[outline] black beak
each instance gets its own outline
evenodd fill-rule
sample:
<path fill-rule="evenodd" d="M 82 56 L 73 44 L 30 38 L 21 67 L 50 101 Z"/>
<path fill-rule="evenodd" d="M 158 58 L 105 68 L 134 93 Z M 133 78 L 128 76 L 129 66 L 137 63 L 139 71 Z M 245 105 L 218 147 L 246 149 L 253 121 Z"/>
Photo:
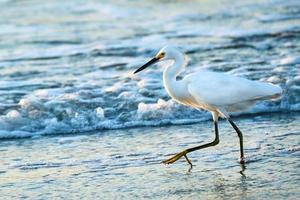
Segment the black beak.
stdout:
<path fill-rule="evenodd" d="M 155 57 L 149 61 L 145 64 L 136 70 L 134 73 L 135 74 L 143 70 L 151 65 L 155 63 L 160 59 Z"/>

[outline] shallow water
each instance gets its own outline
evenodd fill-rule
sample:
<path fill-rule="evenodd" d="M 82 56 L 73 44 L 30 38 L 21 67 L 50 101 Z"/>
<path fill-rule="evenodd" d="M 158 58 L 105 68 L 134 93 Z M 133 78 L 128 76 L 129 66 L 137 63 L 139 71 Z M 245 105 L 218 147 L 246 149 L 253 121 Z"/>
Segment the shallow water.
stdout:
<path fill-rule="evenodd" d="M 185 2 L 179 1 L 82 1 L 78 0 L 70 2 L 54 1 L 40 2 L 35 0 L 23 1 L 11 1 L 7 0 L 0 3 L 0 122 L 0 138 L 36 137 L 40 135 L 84 132 L 99 129 L 116 129 L 128 127 L 190 123 L 210 119 L 208 114 L 183 107 L 171 101 L 164 90 L 162 82 L 162 67 L 154 67 L 134 77 L 130 73 L 151 57 L 159 49 L 166 44 L 178 45 L 189 57 L 189 64 L 184 74 L 204 68 L 245 77 L 255 80 L 268 81 L 280 85 L 284 90 L 284 95 L 281 101 L 260 103 L 244 113 L 299 111 L 300 65 L 300 4 L 298 0 L 282 1 L 263 0 L 254 2 L 250 1 L 194 1 Z"/>
<path fill-rule="evenodd" d="M 300 180 L 299 171 L 300 156 L 299 139 L 299 127 L 300 119 L 299 114 L 290 114 L 286 115 L 272 114 L 273 115 L 251 116 L 235 120 L 244 133 L 246 158 L 247 162 L 245 171 L 241 174 L 242 169 L 238 162 L 239 151 L 238 139 L 234 131 L 226 121 L 220 121 L 220 144 L 215 147 L 191 153 L 190 158 L 195 165 L 192 171 L 188 173 L 188 165 L 183 159 L 172 165 L 167 166 L 160 164 L 162 160 L 184 148 L 211 141 L 213 137 L 211 122 L 202 122 L 198 124 L 116 130 L 94 132 L 90 135 L 74 135 L 46 137 L 31 140 L 25 139 L 3 141 L 0 145 L 1 156 L 0 171 L 0 191 L 2 199 L 22 198 L 27 199 L 50 199 L 57 198 L 80 199 L 131 199 L 135 198 L 142 199 L 298 199 L 300 194 L 299 187 Z"/>

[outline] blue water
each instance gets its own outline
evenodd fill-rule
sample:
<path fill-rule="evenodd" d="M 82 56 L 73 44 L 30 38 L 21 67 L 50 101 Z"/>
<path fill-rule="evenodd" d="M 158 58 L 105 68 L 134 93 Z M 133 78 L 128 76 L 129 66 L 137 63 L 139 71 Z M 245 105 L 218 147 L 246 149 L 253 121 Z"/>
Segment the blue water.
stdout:
<path fill-rule="evenodd" d="M 210 119 L 208 113 L 195 111 L 177 104 L 170 100 L 163 87 L 162 80 L 162 66 L 152 68 L 137 76 L 131 76 L 132 72 L 166 44 L 176 45 L 186 52 L 189 59 L 189 64 L 184 74 L 204 68 L 214 71 L 220 71 L 254 80 L 267 81 L 281 86 L 285 90 L 281 101 L 259 103 L 250 110 L 237 114 L 271 112 L 300 111 L 300 14 L 300 1 L 272 1 L 266 0 L 257 2 L 245 1 L 231 3 L 226 1 L 191 2 L 123 1 L 114 2 L 108 1 L 74 1 L 70 2 L 52 1 L 40 3 L 34 0 L 29 1 L 2 1 L 0 16 L 0 138 L 14 138 L 38 136 L 48 134 L 77 133 L 102 129 L 116 129 L 128 127 L 189 123 Z"/>
<path fill-rule="evenodd" d="M 238 139 L 236 134 L 227 122 L 220 120 L 220 145 L 191 153 L 189 157 L 195 166 L 192 171 L 188 172 L 189 166 L 183 158 L 172 165 L 164 166 L 161 161 L 185 148 L 212 141 L 213 137 L 211 122 L 207 121 L 195 124 L 164 127 L 143 127 L 128 129 L 100 131 L 90 133 L 47 136 L 32 139 L 2 140 L 0 144 L 1 159 L 0 168 L 0 194 L 2 199 L 129 199 L 188 199 L 207 199 L 211 200 L 222 199 L 286 199 L 291 200 L 298 199 L 300 194 L 299 187 L 299 165 L 300 161 L 299 134 L 300 117 L 298 113 L 286 115 L 275 113 L 242 118 L 233 118 L 244 134 L 244 142 L 246 161 L 246 169 L 241 173 L 242 169 L 238 163 L 239 153 Z"/>
<path fill-rule="evenodd" d="M 300 126 L 300 0 L 284 0 L 234 1 L 220 0 L 200 1 L 196 0 L 184 1 L 136 1 L 120 0 L 116 1 L 100 0 L 46 1 L 30 0 L 22 1 L 0 0 L 0 199 L 215 199 L 299 199 Z M 213 137 L 210 114 L 185 107 L 172 101 L 163 88 L 162 78 L 163 64 L 156 65 L 135 76 L 131 74 L 166 44 L 176 45 L 187 54 L 189 63 L 182 76 L 200 69 L 222 72 L 255 80 L 271 82 L 283 88 L 283 96 L 280 100 L 260 102 L 250 109 L 239 113 L 232 113 L 233 119 L 243 132 L 246 161 L 246 171 L 238 164 L 239 152 L 238 139 L 235 132 L 225 120 L 219 122 L 220 142 L 218 146 L 191 153 L 189 157 L 195 166 L 191 172 L 187 172 L 188 166 L 183 159 L 169 166 L 162 165 L 161 161 L 186 148 L 212 141 Z"/>

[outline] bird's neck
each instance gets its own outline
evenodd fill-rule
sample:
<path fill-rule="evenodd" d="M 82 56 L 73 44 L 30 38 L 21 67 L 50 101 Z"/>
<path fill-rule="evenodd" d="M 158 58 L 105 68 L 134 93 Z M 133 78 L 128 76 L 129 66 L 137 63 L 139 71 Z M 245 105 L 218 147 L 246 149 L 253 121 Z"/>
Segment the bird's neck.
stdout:
<path fill-rule="evenodd" d="M 176 81 L 176 78 L 180 73 L 183 69 L 185 65 L 185 60 L 184 55 L 179 55 L 175 57 L 172 64 L 166 67 L 163 74 L 164 81 L 167 80 Z"/>
<path fill-rule="evenodd" d="M 176 56 L 173 61 L 173 64 L 172 64 L 165 68 L 163 75 L 163 80 L 165 87 L 169 94 L 174 93 L 171 91 L 173 87 L 174 88 L 177 83 L 176 78 L 180 73 L 183 69 L 186 63 L 185 64 L 185 59 L 183 54 Z"/>

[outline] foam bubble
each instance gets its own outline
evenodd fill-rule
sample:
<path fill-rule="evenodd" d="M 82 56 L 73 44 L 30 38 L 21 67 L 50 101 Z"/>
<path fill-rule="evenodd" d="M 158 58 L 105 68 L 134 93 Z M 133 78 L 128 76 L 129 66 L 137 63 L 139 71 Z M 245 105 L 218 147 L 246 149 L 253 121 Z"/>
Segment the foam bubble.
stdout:
<path fill-rule="evenodd" d="M 138 114 L 138 118 L 141 119 L 160 119 L 165 117 L 172 118 L 172 112 L 170 112 L 171 110 L 174 106 L 173 100 L 165 101 L 161 99 L 158 99 L 157 103 L 151 104 L 139 103 L 137 112 Z"/>
<path fill-rule="evenodd" d="M 64 137 L 59 139 L 58 142 L 58 143 L 62 144 L 66 144 L 75 142 L 80 141 L 84 141 L 88 140 L 88 137 L 86 136 L 76 136 L 74 137 Z"/>
<path fill-rule="evenodd" d="M 41 102 L 39 101 L 40 100 L 32 96 L 29 96 L 31 97 L 21 99 L 18 104 L 18 105 L 22 106 L 20 107 L 27 110 L 31 110 L 37 108 L 41 108 L 42 106 Z"/>
<path fill-rule="evenodd" d="M 24 131 L 10 131 L 0 130 L 0 138 L 3 139 L 19 138 L 24 138 L 33 136 L 34 134 L 30 132 Z"/>
<path fill-rule="evenodd" d="M 21 114 L 16 110 L 11 110 L 13 111 L 9 111 L 6 115 L 6 117 L 12 120 L 15 119 L 20 119 L 21 118 Z"/>
<path fill-rule="evenodd" d="M 277 84 L 281 82 L 281 80 L 278 76 L 274 75 L 276 76 L 272 76 L 267 79 L 267 82 L 271 82 L 272 83 Z"/>
<path fill-rule="evenodd" d="M 96 116 L 101 119 L 105 118 L 104 117 L 104 111 L 101 107 L 97 107 L 95 111 L 96 111 Z"/>
<path fill-rule="evenodd" d="M 293 65 L 300 64 L 300 57 L 294 56 L 288 56 L 288 57 L 281 59 L 279 63 L 281 64 L 279 65 Z"/>

